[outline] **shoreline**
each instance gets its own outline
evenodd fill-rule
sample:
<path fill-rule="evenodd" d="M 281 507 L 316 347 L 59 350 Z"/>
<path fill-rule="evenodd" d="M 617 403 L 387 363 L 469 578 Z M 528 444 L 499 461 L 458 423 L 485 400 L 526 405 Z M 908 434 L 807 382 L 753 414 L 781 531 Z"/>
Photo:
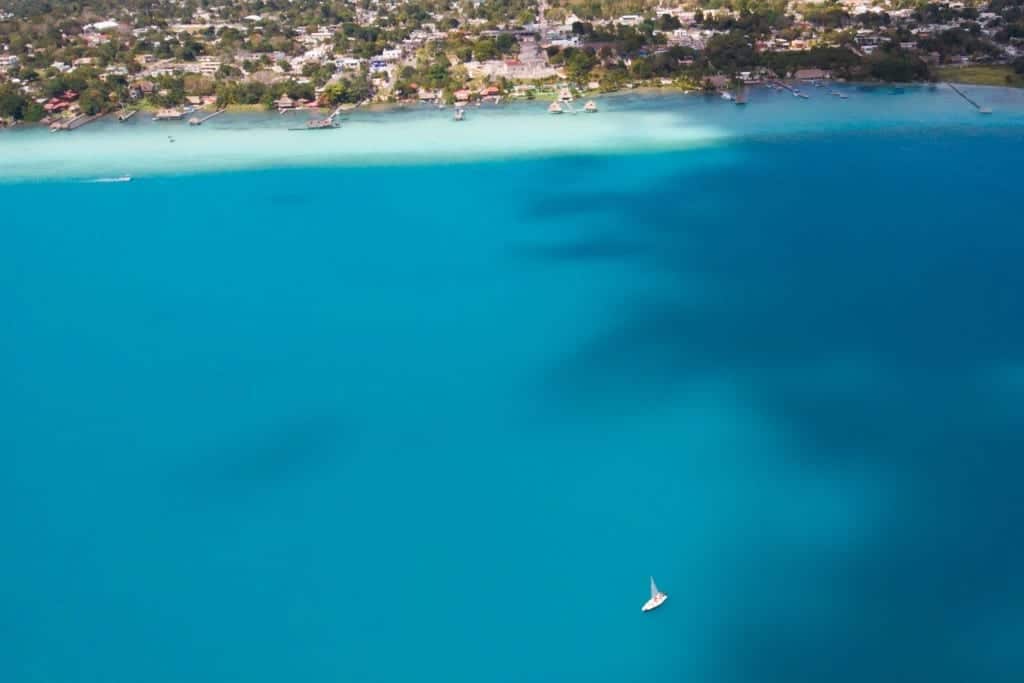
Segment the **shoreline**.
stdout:
<path fill-rule="evenodd" d="M 346 112 L 337 129 L 305 130 L 302 116 L 285 116 L 259 109 L 224 114 L 201 126 L 189 126 L 185 120 L 157 122 L 139 116 L 120 124 L 111 115 L 72 133 L 50 134 L 42 127 L 18 126 L 19 133 L 0 134 L 0 153 L 5 157 L 0 182 L 67 178 L 146 177 L 280 167 L 405 166 L 475 162 L 496 159 L 608 155 L 637 152 L 667 152 L 723 145 L 729 141 L 800 134 L 825 134 L 916 127 L 1024 127 L 1024 90 L 994 87 L 972 87 L 969 92 L 997 115 L 981 116 L 952 89 L 938 84 L 891 85 L 839 83 L 820 88 L 808 87 L 809 100 L 763 87 L 751 88 L 747 107 L 708 93 L 685 94 L 676 88 L 641 88 L 594 95 L 599 113 L 550 115 L 543 100 L 519 100 L 467 108 L 464 122 L 454 122 L 452 108 L 421 104 L 362 107 Z M 847 99 L 830 96 L 833 90 L 848 93 Z"/>
<path fill-rule="evenodd" d="M 645 84 L 629 88 L 625 87 L 610 91 L 594 90 L 580 91 L 573 101 L 636 95 L 672 96 L 685 95 L 701 95 L 717 98 L 722 92 L 732 92 L 735 88 L 716 89 L 709 91 L 701 89 L 683 88 L 676 84 L 668 85 Z M 975 88 L 1018 90 L 1024 91 L 1024 82 L 1003 84 L 948 80 L 897 82 L 863 81 L 850 81 L 834 79 L 817 79 L 819 83 L 862 89 L 930 87 L 935 88 L 944 85 L 967 86 Z M 445 110 L 457 107 L 477 108 L 477 101 L 449 104 L 445 103 L 443 107 L 433 102 L 427 103 L 414 100 L 391 102 L 377 102 L 352 106 L 341 111 L 342 116 L 353 112 L 386 113 L 397 111 L 417 111 L 431 109 Z M 284 116 L 303 113 L 320 114 L 331 111 L 332 107 L 310 107 L 298 108 L 282 112 L 261 104 L 233 104 L 223 107 L 224 114 L 254 114 L 263 113 Z M 541 93 L 532 98 L 503 96 L 499 106 L 535 102 L 550 102 L 558 99 L 557 91 Z M 34 122 L 16 121 L 7 126 L 0 126 L 0 131 L 11 130 L 30 130 L 48 127 L 52 122 Z M 813 81 L 789 79 L 774 79 L 773 81 L 793 86 L 802 85 L 813 87 Z M 147 105 L 125 107 L 141 114 L 159 111 L 159 107 Z M 219 108 L 214 105 L 206 105 L 195 109 L 193 113 L 211 113 Z M 96 121 L 116 116 L 120 110 L 115 109 L 97 116 Z M 743 85 L 749 89 L 766 88 L 767 81 Z"/>

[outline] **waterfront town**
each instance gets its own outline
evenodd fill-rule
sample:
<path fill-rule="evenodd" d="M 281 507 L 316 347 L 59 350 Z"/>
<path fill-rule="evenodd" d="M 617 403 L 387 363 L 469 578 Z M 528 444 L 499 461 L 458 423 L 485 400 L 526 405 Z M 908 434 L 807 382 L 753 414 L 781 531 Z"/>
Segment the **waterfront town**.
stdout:
<path fill-rule="evenodd" d="M 181 118 L 192 110 L 340 108 L 376 103 L 465 103 L 481 99 L 545 98 L 568 86 L 581 92 L 607 92 L 636 87 L 718 90 L 775 79 L 832 79 L 897 82 L 962 79 L 994 85 L 1024 84 L 1024 0 L 908 2 L 904 0 L 828 0 L 820 3 L 774 0 L 705 0 L 700 3 L 640 0 L 487 0 L 235 0 L 139 0 L 122 4 L 104 0 L 69 3 L 34 0 L 1 0 L 0 5 L 0 125 L 40 121 L 57 127 L 118 111 L 123 118 L 145 109 L 169 118 Z"/>

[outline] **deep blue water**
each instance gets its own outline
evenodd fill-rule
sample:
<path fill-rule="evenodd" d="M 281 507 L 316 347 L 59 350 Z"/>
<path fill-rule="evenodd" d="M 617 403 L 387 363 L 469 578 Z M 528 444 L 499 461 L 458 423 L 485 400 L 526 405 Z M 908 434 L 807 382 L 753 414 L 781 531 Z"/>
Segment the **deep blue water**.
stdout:
<path fill-rule="evenodd" d="M 0 517 L 0 661 L 9 682 L 417 681 L 708 681 L 735 682 L 1024 681 L 1024 497 L 1024 234 L 1020 217 L 1022 128 L 959 127 L 755 138 L 688 152 L 398 168 L 290 170 L 140 179 L 130 184 L 32 183 L 1 185 L 0 274 Z M 664 609 L 640 615 L 651 573 L 671 596 Z"/>

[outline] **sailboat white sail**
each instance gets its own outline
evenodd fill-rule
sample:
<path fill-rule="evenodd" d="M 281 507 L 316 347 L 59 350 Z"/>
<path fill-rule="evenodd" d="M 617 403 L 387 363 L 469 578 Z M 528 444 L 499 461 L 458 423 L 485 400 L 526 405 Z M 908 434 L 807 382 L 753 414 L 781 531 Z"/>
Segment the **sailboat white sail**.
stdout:
<path fill-rule="evenodd" d="M 642 607 L 642 612 L 648 612 L 662 605 L 668 598 L 667 594 L 660 591 L 657 586 L 653 577 L 650 577 L 650 589 L 651 597 Z"/>

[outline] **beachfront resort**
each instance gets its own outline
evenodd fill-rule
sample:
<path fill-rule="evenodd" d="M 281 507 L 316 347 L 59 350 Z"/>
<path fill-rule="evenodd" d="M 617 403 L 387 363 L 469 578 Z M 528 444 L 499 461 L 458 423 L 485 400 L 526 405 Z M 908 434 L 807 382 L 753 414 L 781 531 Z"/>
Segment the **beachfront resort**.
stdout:
<path fill-rule="evenodd" d="M 158 2 L 142 10 L 102 0 L 78 6 L 21 1 L 0 13 L 0 125 L 39 122 L 67 131 L 111 112 L 125 120 L 144 110 L 161 119 L 183 119 L 196 110 L 219 111 L 232 107 L 296 110 L 414 102 L 464 105 L 480 99 L 555 98 L 566 83 L 579 93 L 608 92 L 639 86 L 727 91 L 742 84 L 790 78 L 894 81 L 959 80 L 1005 85 L 1024 84 L 1024 13 L 1021 0 L 909 2 L 898 0 L 842 0 L 834 2 L 677 3 L 667 2 L 499 2 L 492 0 L 464 3 L 369 0 L 331 2 Z"/>

